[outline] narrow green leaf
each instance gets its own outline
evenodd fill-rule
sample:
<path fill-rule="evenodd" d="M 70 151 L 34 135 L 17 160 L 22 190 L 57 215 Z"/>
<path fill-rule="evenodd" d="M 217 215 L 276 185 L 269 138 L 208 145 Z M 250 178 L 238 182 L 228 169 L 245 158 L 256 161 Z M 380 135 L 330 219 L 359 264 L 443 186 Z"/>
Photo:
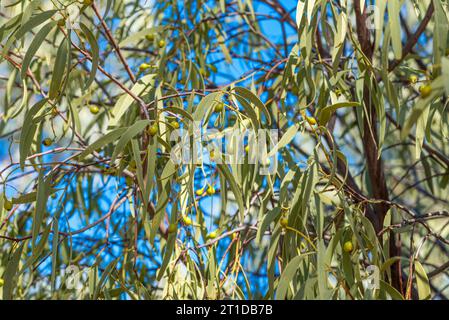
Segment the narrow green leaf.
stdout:
<path fill-rule="evenodd" d="M 92 83 L 95 79 L 95 76 L 98 68 L 99 60 L 99 48 L 97 42 L 97 40 L 93 34 L 85 24 L 81 23 L 80 22 L 80 26 L 89 43 L 91 49 L 92 61 L 92 65 L 91 69 L 90 76 L 84 87 L 85 91 Z"/>
<path fill-rule="evenodd" d="M 101 148 L 110 143 L 114 142 L 126 132 L 128 128 L 118 128 L 108 133 L 91 144 L 81 153 L 79 154 L 78 159 L 80 160 L 82 159 L 91 153 Z"/>
<path fill-rule="evenodd" d="M 127 129 L 123 134 L 117 143 L 117 144 L 111 157 L 111 162 L 113 163 L 114 162 L 116 158 L 125 147 L 128 142 L 133 138 L 140 133 L 150 124 L 150 120 L 139 120 Z"/>
<path fill-rule="evenodd" d="M 431 294 L 431 290 L 428 277 L 423 267 L 419 261 L 415 260 L 414 264 L 415 268 L 416 279 L 417 287 L 419 298 L 421 300 L 426 300 L 430 299 Z"/>
<path fill-rule="evenodd" d="M 48 35 L 56 24 L 56 22 L 52 21 L 42 27 L 39 31 L 34 37 L 25 55 L 22 63 L 21 74 L 21 78 L 24 79 L 26 78 L 26 73 L 35 54 Z"/>
<path fill-rule="evenodd" d="M 20 166 L 23 171 L 24 167 L 24 163 L 26 158 L 30 152 L 31 146 L 34 140 L 34 138 L 37 129 L 37 125 L 33 119 L 39 112 L 47 102 L 47 99 L 43 99 L 35 104 L 25 115 L 24 121 L 27 125 L 23 126 L 20 137 L 19 153 L 20 155 Z"/>
<path fill-rule="evenodd" d="M 59 96 L 61 94 L 60 89 L 62 88 L 63 80 L 67 64 L 68 56 L 67 40 L 64 38 L 59 47 L 57 53 L 52 75 L 52 78 L 49 91 L 49 98 L 52 100 Z"/>

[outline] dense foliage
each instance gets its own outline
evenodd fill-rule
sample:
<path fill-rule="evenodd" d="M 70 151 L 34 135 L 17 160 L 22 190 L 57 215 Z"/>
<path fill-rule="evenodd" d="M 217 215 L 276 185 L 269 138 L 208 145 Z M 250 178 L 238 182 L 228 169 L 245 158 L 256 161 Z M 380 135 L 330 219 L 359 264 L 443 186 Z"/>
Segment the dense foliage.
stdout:
<path fill-rule="evenodd" d="M 197 0 L 193 1 L 123 0 L 2 0 L 0 14 L 0 162 L 0 290 L 4 299 L 178 299 L 256 298 L 277 299 L 445 299 L 449 293 L 448 187 L 449 177 L 447 94 L 449 90 L 448 28 L 449 6 L 448 0 L 334 0 Z M 213 150 L 207 141 L 201 141 L 199 161 L 178 163 L 172 159 L 178 145 L 170 136 L 179 128 L 191 134 L 195 123 L 200 131 L 218 136 L 231 132 L 273 130 L 279 137 L 265 140 L 261 155 L 250 138 L 243 139 L 243 149 L 228 141 Z M 224 161 L 238 149 L 238 161 Z M 260 161 L 250 162 L 252 152 L 259 155 Z"/>

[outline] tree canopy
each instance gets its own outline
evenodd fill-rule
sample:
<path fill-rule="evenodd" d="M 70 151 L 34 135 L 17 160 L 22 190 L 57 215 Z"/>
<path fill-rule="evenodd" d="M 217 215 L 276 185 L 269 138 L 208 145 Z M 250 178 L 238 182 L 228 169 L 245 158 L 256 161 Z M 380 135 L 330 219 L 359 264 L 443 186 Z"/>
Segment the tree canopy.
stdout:
<path fill-rule="evenodd" d="M 448 186 L 449 179 L 448 130 L 449 57 L 448 34 L 449 3 L 445 0 L 370 1 L 322 0 L 146 0 L 2 0 L 0 14 L 0 289 L 3 299 L 446 299 L 449 293 Z"/>

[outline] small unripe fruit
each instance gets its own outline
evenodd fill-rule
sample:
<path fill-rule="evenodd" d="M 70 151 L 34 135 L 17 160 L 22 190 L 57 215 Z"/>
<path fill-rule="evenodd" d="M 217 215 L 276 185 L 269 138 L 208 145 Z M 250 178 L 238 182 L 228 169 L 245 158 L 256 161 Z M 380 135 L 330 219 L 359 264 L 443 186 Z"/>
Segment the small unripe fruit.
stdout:
<path fill-rule="evenodd" d="M 158 130 L 158 128 L 156 124 L 152 125 L 150 128 L 149 126 L 148 132 L 150 136 L 155 136 L 157 134 Z"/>
<path fill-rule="evenodd" d="M 4 281 L 1 277 L 0 279 L 0 286 L 1 288 L 4 284 Z"/>
<path fill-rule="evenodd" d="M 142 72 L 143 72 L 148 69 L 152 67 L 151 66 L 150 64 L 142 63 L 139 67 L 139 71 Z"/>
<path fill-rule="evenodd" d="M 182 218 L 183 223 L 187 226 L 192 225 L 192 220 L 187 216 L 183 215 Z"/>
<path fill-rule="evenodd" d="M 239 235 L 239 233 L 238 232 L 234 232 L 233 234 L 232 232 L 232 240 L 234 240 L 238 239 Z"/>
<path fill-rule="evenodd" d="M 149 34 L 144 37 L 149 41 L 153 41 L 154 39 L 154 35 L 153 34 Z"/>
<path fill-rule="evenodd" d="M 224 107 L 224 103 L 220 102 L 221 103 L 216 104 L 214 108 L 214 112 L 218 113 L 222 111 L 223 111 Z"/>
<path fill-rule="evenodd" d="M 96 115 L 94 114 L 98 114 L 99 110 L 98 106 L 94 105 L 92 105 L 89 107 L 90 113 Z"/>
<path fill-rule="evenodd" d="M 315 125 L 317 122 L 315 118 L 313 117 L 309 117 L 307 116 L 305 117 L 307 121 L 310 125 Z"/>
<path fill-rule="evenodd" d="M 171 126 L 175 129 L 179 129 L 180 126 L 178 122 L 174 120 L 175 121 L 170 122 Z"/>
<path fill-rule="evenodd" d="M 211 150 L 209 155 L 211 159 L 214 159 L 215 157 L 215 153 L 213 149 L 212 152 Z"/>
<path fill-rule="evenodd" d="M 409 78 L 410 85 L 411 84 L 415 84 L 418 80 L 417 76 L 413 75 L 412 74 Z"/>
<path fill-rule="evenodd" d="M 204 191 L 203 187 L 202 189 L 195 190 L 197 191 L 195 192 L 197 196 L 201 196 L 204 192 Z"/>
<path fill-rule="evenodd" d="M 348 241 L 344 243 L 343 250 L 348 253 L 349 253 L 353 251 L 353 245 L 351 241 Z"/>
<path fill-rule="evenodd" d="M 177 225 L 175 224 L 170 224 L 168 228 L 168 233 L 174 233 L 177 229 Z"/>
<path fill-rule="evenodd" d="M 158 43 L 159 48 L 161 48 L 165 47 L 166 44 L 164 40 L 160 40 Z"/>
<path fill-rule="evenodd" d="M 201 68 L 200 70 L 200 74 L 204 77 L 209 77 L 210 75 L 210 74 L 209 70 Z"/>
<path fill-rule="evenodd" d="M 218 70 L 216 66 L 214 65 L 209 65 L 210 70 L 213 72 L 217 72 Z"/>
<path fill-rule="evenodd" d="M 337 96 L 337 97 L 341 95 L 341 90 L 340 89 L 336 89 L 335 92 L 335 93 Z"/>
<path fill-rule="evenodd" d="M 245 148 L 245 152 L 248 153 L 249 153 L 250 149 L 250 148 L 248 144 Z"/>
<path fill-rule="evenodd" d="M 48 147 L 49 146 L 53 145 L 52 144 L 52 139 L 48 138 L 45 138 L 42 142 L 43 145 Z"/>
<path fill-rule="evenodd" d="M 13 205 L 11 201 L 7 199 L 5 199 L 4 202 L 3 206 L 5 210 L 10 211 L 12 209 Z"/>
<path fill-rule="evenodd" d="M 262 160 L 262 165 L 267 167 L 270 166 L 271 162 L 272 161 L 268 158 L 264 159 L 266 160 Z"/>
<path fill-rule="evenodd" d="M 218 234 L 217 235 L 217 231 L 213 231 L 211 232 L 206 236 L 210 239 L 214 239 L 216 238 Z"/>
<path fill-rule="evenodd" d="M 281 217 L 280 224 L 283 228 L 286 228 L 288 225 L 288 218 L 284 217 L 282 219 Z"/>
<path fill-rule="evenodd" d="M 420 93 L 422 98 L 426 98 L 431 94 L 432 90 L 431 86 L 427 85 L 422 85 L 419 89 Z"/>
<path fill-rule="evenodd" d="M 215 194 L 215 188 L 213 186 L 209 185 L 209 186 L 206 191 L 206 192 L 208 195 L 212 195 Z"/>

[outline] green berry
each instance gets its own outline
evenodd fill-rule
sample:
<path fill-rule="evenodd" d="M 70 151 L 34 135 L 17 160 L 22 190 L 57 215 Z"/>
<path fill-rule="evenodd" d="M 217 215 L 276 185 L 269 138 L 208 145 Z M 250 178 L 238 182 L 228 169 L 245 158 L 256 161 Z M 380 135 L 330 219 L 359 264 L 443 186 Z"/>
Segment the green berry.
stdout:
<path fill-rule="evenodd" d="M 213 231 L 211 232 L 206 236 L 210 239 L 214 239 L 216 238 L 218 234 L 217 231 Z"/>
<path fill-rule="evenodd" d="M 209 185 L 209 186 L 206 191 L 206 192 L 208 195 L 212 195 L 215 194 L 215 188 L 213 186 Z"/>
<path fill-rule="evenodd" d="M 210 74 L 209 70 L 201 68 L 200 70 L 200 74 L 204 77 L 206 77 L 206 78 L 210 76 Z"/>
<path fill-rule="evenodd" d="M 183 223 L 187 226 L 192 225 L 192 221 L 190 217 L 183 215 L 182 218 Z"/>
<path fill-rule="evenodd" d="M 427 85 L 422 85 L 419 89 L 420 93 L 422 98 L 426 98 L 431 95 L 432 90 L 431 86 Z"/>
<path fill-rule="evenodd" d="M 13 205 L 11 201 L 7 199 L 6 200 L 5 198 L 4 203 L 3 205 L 5 210 L 10 211 L 12 209 Z"/>
<path fill-rule="evenodd" d="M 170 224 L 168 228 L 168 233 L 174 233 L 177 229 L 177 225 L 175 224 Z"/>
<path fill-rule="evenodd" d="M 351 241 L 348 241 L 344 243 L 343 250 L 348 253 L 349 253 L 353 251 L 353 245 Z"/>
<path fill-rule="evenodd" d="M 306 116 L 306 121 L 311 125 L 315 125 L 317 122 L 315 118 L 314 117 L 310 117 Z"/>
<path fill-rule="evenodd" d="M 282 219 L 281 217 L 280 224 L 283 228 L 286 228 L 288 225 L 288 218 L 284 217 Z"/>
<path fill-rule="evenodd" d="M 415 84 L 418 80 L 417 76 L 415 75 L 411 75 L 409 78 L 410 85 L 411 84 Z"/>
<path fill-rule="evenodd" d="M 96 113 L 97 115 L 99 111 L 99 107 L 95 105 L 91 105 L 89 108 L 90 112 L 95 115 Z"/>
<path fill-rule="evenodd" d="M 45 138 L 42 142 L 43 145 L 48 147 L 49 146 L 53 145 L 52 144 L 52 139 L 48 138 Z"/>
<path fill-rule="evenodd" d="M 156 124 L 152 125 L 150 128 L 149 126 L 148 132 L 150 136 L 155 136 L 158 132 L 158 128 Z"/>
<path fill-rule="evenodd" d="M 139 67 L 139 71 L 142 72 L 152 67 L 151 66 L 151 65 L 146 63 L 142 63 Z"/>
<path fill-rule="evenodd" d="M 216 104 L 214 108 L 214 112 L 218 113 L 223 111 L 224 107 L 224 103 L 220 102 L 221 103 Z"/>

